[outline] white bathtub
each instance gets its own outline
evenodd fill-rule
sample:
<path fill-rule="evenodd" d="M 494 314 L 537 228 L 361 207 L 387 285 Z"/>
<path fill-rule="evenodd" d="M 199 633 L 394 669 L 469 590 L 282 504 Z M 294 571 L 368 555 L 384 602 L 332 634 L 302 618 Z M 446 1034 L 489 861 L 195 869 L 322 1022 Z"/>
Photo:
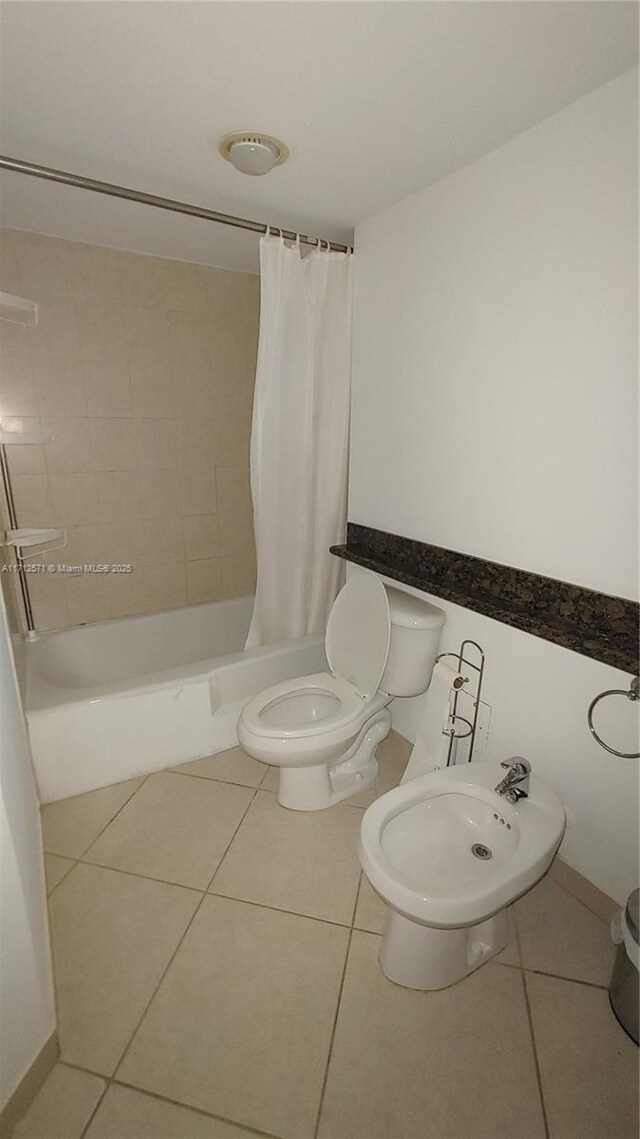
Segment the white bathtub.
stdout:
<path fill-rule="evenodd" d="M 42 803 L 54 801 L 236 746 L 236 721 L 243 703 L 265 687 L 299 675 L 317 672 L 326 667 L 323 637 L 311 636 L 243 652 L 254 599 L 246 597 L 54 632 L 26 646 L 26 710 L 34 764 Z"/>

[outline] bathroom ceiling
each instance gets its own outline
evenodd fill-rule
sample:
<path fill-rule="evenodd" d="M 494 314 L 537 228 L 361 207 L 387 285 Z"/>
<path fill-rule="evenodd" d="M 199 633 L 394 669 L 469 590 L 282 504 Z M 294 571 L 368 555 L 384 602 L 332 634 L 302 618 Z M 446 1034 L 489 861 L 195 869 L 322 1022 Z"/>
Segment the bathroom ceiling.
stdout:
<path fill-rule="evenodd" d="M 637 4 L 622 2 L 526 2 L 445 2 L 201 2 L 22 2 L 2 5 L 2 152 L 11 156 L 347 242 L 355 224 L 479 157 L 637 63 Z M 5 172 L 2 176 L 2 222 L 6 225 L 245 270 L 257 269 L 256 235 Z M 264 130 L 283 139 L 292 151 L 289 161 L 265 177 L 243 177 L 217 154 L 218 138 L 235 129 Z"/>

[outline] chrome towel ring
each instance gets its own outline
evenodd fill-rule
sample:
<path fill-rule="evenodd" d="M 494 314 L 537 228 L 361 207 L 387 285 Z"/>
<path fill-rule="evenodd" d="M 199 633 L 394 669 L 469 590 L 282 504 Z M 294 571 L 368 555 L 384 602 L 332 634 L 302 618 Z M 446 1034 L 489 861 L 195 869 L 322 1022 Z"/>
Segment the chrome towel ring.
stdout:
<path fill-rule="evenodd" d="M 595 697 L 590 703 L 587 714 L 587 721 L 589 729 L 591 733 L 599 745 L 611 754 L 626 759 L 636 759 L 640 758 L 640 753 L 624 753 L 613 748 L 606 744 L 599 736 L 594 727 L 592 718 L 594 709 L 598 702 L 604 698 L 613 695 L 620 695 L 625 696 L 632 701 L 636 701 L 640 699 L 640 681 L 638 677 L 634 677 L 631 682 L 629 690 L 606 690 Z"/>

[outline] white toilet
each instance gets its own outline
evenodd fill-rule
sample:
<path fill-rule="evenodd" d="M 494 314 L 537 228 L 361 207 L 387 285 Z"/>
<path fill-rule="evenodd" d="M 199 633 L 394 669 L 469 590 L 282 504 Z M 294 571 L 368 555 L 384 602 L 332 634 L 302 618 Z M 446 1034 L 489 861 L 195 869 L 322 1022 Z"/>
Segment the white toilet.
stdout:
<path fill-rule="evenodd" d="M 496 789 L 506 782 L 505 771 L 522 762 L 464 764 L 418 774 L 421 757 L 414 752 L 410 761 L 409 779 L 376 800 L 364 813 L 360 837 L 360 860 L 367 879 L 389 908 L 380 953 L 381 970 L 390 980 L 407 987 L 426 990 L 443 988 L 456 982 L 503 949 L 507 939 L 507 907 L 538 882 L 550 866 L 564 833 L 565 811 L 554 792 L 533 775 L 518 800 L 512 802 Z"/>
<path fill-rule="evenodd" d="M 278 802 L 293 810 L 320 810 L 370 787 L 377 778 L 376 746 L 390 731 L 391 717 L 387 706 L 394 696 L 415 696 L 425 691 L 429 684 L 446 615 L 435 606 L 401 590 L 386 585 L 369 573 L 357 573 L 345 584 L 332 607 L 327 626 L 325 642 L 329 671 L 286 681 L 264 690 L 245 705 L 238 722 L 238 740 L 249 756 L 280 768 Z"/>

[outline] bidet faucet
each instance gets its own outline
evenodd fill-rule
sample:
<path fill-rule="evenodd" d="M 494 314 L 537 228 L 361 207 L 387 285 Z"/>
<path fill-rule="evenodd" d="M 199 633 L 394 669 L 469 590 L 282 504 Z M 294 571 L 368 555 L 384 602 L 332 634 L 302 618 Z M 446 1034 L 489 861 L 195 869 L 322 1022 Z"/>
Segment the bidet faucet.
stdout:
<path fill-rule="evenodd" d="M 528 797 L 529 787 L 529 779 L 531 772 L 531 764 L 524 757 L 512 757 L 511 759 L 501 762 L 501 767 L 507 769 L 507 773 L 495 788 L 497 794 L 504 797 L 514 805 L 521 799 Z"/>

